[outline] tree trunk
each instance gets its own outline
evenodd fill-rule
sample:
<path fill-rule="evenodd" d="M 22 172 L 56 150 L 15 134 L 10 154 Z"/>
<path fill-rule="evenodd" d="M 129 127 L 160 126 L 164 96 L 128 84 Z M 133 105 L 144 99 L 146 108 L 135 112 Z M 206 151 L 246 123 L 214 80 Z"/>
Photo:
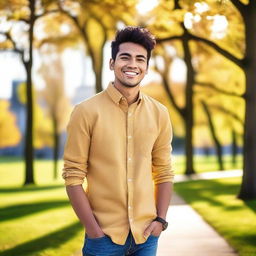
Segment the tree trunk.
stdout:
<path fill-rule="evenodd" d="M 224 170 L 223 160 L 223 156 L 222 147 L 217 137 L 214 126 L 213 121 L 211 117 L 211 115 L 208 107 L 204 101 L 201 102 L 207 117 L 211 134 L 215 145 L 217 156 L 219 168 L 219 170 Z"/>
<path fill-rule="evenodd" d="M 94 53 L 93 47 L 88 44 L 88 47 L 92 48 L 89 50 L 92 59 L 93 71 L 94 69 L 96 83 L 95 85 L 96 93 L 98 93 L 102 91 L 103 90 L 102 81 L 102 75 L 104 56 L 104 46 L 106 42 L 107 39 L 106 32 L 104 32 L 104 39 L 101 46 L 99 50 L 99 54 L 98 55 Z"/>
<path fill-rule="evenodd" d="M 30 10 L 31 12 L 30 16 L 29 41 L 29 45 L 28 60 L 24 60 L 27 78 L 26 89 L 26 93 L 27 101 L 26 105 L 27 111 L 26 123 L 25 140 L 25 149 L 24 153 L 25 161 L 25 180 L 24 185 L 30 184 L 34 184 L 35 183 L 34 178 L 34 170 L 33 161 L 34 157 L 33 140 L 33 105 L 32 82 L 32 75 L 33 53 L 33 34 L 35 18 L 35 4 L 34 0 L 30 0 L 29 3 Z"/>
<path fill-rule="evenodd" d="M 96 92 L 97 93 L 101 92 L 103 90 L 102 83 L 102 75 L 103 63 L 103 59 L 100 64 L 100 67 L 95 66 L 94 69 L 96 84 L 95 86 Z M 101 53 L 102 55 L 102 60 L 103 58 L 103 52 Z M 94 64 L 95 62 L 94 60 L 93 63 L 94 61 L 93 65 L 96 65 Z"/>
<path fill-rule="evenodd" d="M 99 52 L 99 54 L 97 54 L 94 48 L 89 39 L 89 36 L 86 31 L 88 29 L 89 31 L 89 29 L 86 25 L 84 29 L 78 26 L 80 25 L 77 22 L 77 25 L 79 28 L 84 41 L 87 48 L 92 61 L 92 66 L 95 76 L 95 90 L 97 94 L 103 90 L 102 83 L 102 76 L 104 52 L 104 46 L 107 40 L 107 35 L 104 27 L 100 22 L 98 19 L 95 20 L 101 25 L 104 38 L 101 45 L 98 50 Z"/>
<path fill-rule="evenodd" d="M 194 108 L 193 101 L 193 93 L 194 77 L 195 75 L 194 70 L 192 64 L 192 58 L 191 53 L 189 47 L 189 41 L 187 36 L 187 32 L 188 31 L 184 30 L 184 39 L 182 42 L 184 54 L 184 60 L 186 64 L 187 68 L 186 90 L 185 95 L 186 100 L 185 115 L 185 129 L 186 133 L 185 142 L 186 166 L 185 174 L 189 175 L 195 173 L 193 163 L 193 146 L 192 142 L 193 138 L 193 126 L 194 122 L 193 117 Z"/>
<path fill-rule="evenodd" d="M 244 20 L 245 24 L 246 34 L 246 49 L 245 60 L 246 92 L 245 96 L 246 102 L 245 122 L 244 131 L 244 160 L 243 175 L 241 189 L 238 197 L 242 199 L 256 199 L 256 120 L 255 116 L 256 110 L 256 77 L 255 73 L 256 67 L 256 47 L 255 49 L 256 41 L 256 8 L 255 1 L 251 0 L 249 4 L 245 7 L 246 9 L 243 15 Z"/>
<path fill-rule="evenodd" d="M 231 148 L 232 152 L 232 163 L 233 167 L 236 167 L 237 165 L 237 159 L 238 151 L 237 138 L 237 134 L 233 129 L 232 132 L 232 150 Z"/>
<path fill-rule="evenodd" d="M 59 150 L 59 137 L 57 120 L 55 116 L 53 116 L 53 130 L 54 144 L 53 153 L 54 169 L 54 179 L 56 180 L 58 177 L 58 166 Z"/>

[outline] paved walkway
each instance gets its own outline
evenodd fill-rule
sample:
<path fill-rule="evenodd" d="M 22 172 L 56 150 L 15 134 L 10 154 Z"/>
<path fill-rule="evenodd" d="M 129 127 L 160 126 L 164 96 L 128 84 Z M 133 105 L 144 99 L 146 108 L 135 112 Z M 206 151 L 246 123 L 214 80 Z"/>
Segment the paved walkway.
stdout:
<path fill-rule="evenodd" d="M 168 213 L 167 218 L 169 225 L 168 229 L 162 233 L 159 240 L 159 244 L 157 256 L 238 256 L 234 251 L 220 235 L 210 226 L 204 221 L 200 215 L 196 212 L 188 205 L 184 202 L 182 198 L 175 194 L 174 193 Z"/>
<path fill-rule="evenodd" d="M 174 193 L 168 213 L 167 219 L 170 224 L 168 229 L 162 233 L 159 242 L 159 247 L 157 256 L 232 256 L 236 256 L 238 255 L 218 233 L 208 224 L 203 220 L 201 216 L 188 205 L 186 203 L 181 197 Z M 189 175 L 191 176 L 181 175 L 175 175 L 175 182 L 181 182 L 189 180 L 222 178 L 229 177 L 238 177 L 242 175 L 242 170 L 232 170 L 230 171 L 221 171 L 197 174 Z"/>
<path fill-rule="evenodd" d="M 179 175 L 180 174 L 175 175 L 175 182 L 181 182 L 190 180 L 207 179 L 225 178 L 232 177 L 238 177 L 242 176 L 242 170 L 228 170 L 226 171 L 221 171 L 209 172 L 203 173 L 193 174 L 189 176 L 181 174 Z"/>

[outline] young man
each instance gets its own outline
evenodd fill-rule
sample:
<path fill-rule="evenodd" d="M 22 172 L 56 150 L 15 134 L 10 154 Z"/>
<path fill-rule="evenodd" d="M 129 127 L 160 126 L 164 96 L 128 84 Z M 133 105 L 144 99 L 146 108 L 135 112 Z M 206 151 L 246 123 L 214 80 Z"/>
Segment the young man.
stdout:
<path fill-rule="evenodd" d="M 112 57 L 110 61 L 110 68 L 114 73 L 115 77 L 114 82 L 110 83 L 107 89 L 75 107 L 68 125 L 68 135 L 65 148 L 63 176 L 65 180 L 68 195 L 75 212 L 86 230 L 86 235 L 83 250 L 83 256 L 120 256 L 124 255 L 145 256 L 156 256 L 158 238 L 167 225 L 165 219 L 172 192 L 173 173 L 171 169 L 171 145 L 172 131 L 167 109 L 158 102 L 140 92 L 140 83 L 148 71 L 148 65 L 152 50 L 155 45 L 155 40 L 148 30 L 138 27 L 127 27 L 117 32 L 116 37 L 112 44 Z M 85 192 L 82 186 L 85 177 L 87 181 Z"/>

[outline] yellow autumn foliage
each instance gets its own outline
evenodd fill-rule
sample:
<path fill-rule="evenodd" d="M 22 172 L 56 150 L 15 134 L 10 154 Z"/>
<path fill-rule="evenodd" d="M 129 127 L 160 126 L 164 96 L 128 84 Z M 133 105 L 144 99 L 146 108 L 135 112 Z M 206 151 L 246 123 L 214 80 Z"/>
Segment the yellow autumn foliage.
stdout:
<path fill-rule="evenodd" d="M 1 148 L 10 146 L 14 146 L 18 144 L 20 142 L 21 138 L 21 134 L 16 124 L 16 118 L 14 114 L 9 110 L 10 104 L 10 102 L 6 100 L 0 100 L 0 146 Z"/>

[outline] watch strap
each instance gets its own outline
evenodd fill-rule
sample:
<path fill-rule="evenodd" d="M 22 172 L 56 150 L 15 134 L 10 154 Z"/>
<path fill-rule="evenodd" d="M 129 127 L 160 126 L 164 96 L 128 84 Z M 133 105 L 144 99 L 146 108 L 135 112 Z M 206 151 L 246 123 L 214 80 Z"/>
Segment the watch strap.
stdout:
<path fill-rule="evenodd" d="M 163 227 L 163 231 L 164 230 L 167 228 L 168 224 L 168 222 L 164 219 L 160 217 L 157 217 L 153 220 L 156 221 L 157 221 L 161 223 Z"/>

